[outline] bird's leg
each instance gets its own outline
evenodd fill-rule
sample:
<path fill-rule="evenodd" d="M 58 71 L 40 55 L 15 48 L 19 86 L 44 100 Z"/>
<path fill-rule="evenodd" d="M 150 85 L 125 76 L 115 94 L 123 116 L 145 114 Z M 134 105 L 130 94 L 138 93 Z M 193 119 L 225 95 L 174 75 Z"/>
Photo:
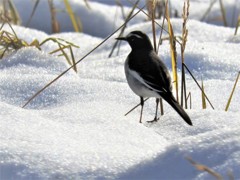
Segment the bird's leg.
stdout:
<path fill-rule="evenodd" d="M 156 121 L 160 118 L 157 118 L 158 111 L 159 99 L 160 98 L 156 98 L 156 107 L 155 116 L 153 121 Z"/>
<path fill-rule="evenodd" d="M 142 115 L 143 111 L 144 101 L 143 97 L 140 97 L 141 110 L 140 119 L 139 123 L 142 123 Z"/>
<path fill-rule="evenodd" d="M 146 122 L 150 123 L 155 122 L 159 120 L 159 118 L 157 118 L 158 111 L 159 99 L 160 98 L 156 98 L 156 107 L 155 116 L 153 120 L 149 121 Z"/>

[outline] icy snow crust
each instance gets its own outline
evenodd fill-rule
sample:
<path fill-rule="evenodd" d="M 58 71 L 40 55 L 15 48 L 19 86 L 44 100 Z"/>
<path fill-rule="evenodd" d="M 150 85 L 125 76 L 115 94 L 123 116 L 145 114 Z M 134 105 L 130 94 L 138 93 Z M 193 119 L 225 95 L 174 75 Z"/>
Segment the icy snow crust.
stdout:
<path fill-rule="evenodd" d="M 212 110 L 208 103 L 206 111 L 201 109 L 201 94 L 191 77 L 187 74 L 187 88 L 192 94 L 193 109 L 187 111 L 193 121 L 194 127 L 188 126 L 171 107 L 164 103 L 165 115 L 160 118 L 159 122 L 152 124 L 144 123 L 139 125 L 138 121 L 140 108 L 125 117 L 125 113 L 139 102 L 139 99 L 129 88 L 126 82 L 123 67 L 124 61 L 131 48 L 124 42 L 121 47 L 120 54 L 107 58 L 115 40 L 112 38 L 78 65 L 78 74 L 70 71 L 36 98 L 25 109 L 21 107 L 31 96 L 62 72 L 69 67 L 63 58 L 47 54 L 56 47 L 53 43 L 46 44 L 41 52 L 34 48 L 24 48 L 3 58 L 0 63 L 0 179 L 20 179 L 24 180 L 33 179 L 191 179 L 207 179 L 212 178 L 209 174 L 196 170 L 185 158 L 190 157 L 196 161 L 206 165 L 226 178 L 229 168 L 236 179 L 240 179 L 240 115 L 239 111 L 240 101 L 240 87 L 238 83 L 228 112 L 223 111 L 240 67 L 239 36 L 233 37 L 234 29 L 211 25 L 191 19 L 188 23 L 189 34 L 185 56 L 186 63 L 199 81 L 203 78 L 206 93 L 216 109 Z M 52 35 L 54 37 L 60 37 L 79 45 L 80 49 L 74 50 L 75 58 L 79 59 L 104 39 L 83 33 L 61 33 Z M 15 32 L 22 38 L 30 42 L 35 39 L 42 40 L 50 36 L 43 32 L 14 25 Z M 127 28 L 126 33 L 136 29 L 144 31 L 151 37 L 151 24 L 147 22 L 138 23 L 138 19 Z M 171 62 L 169 52 L 169 44 L 165 41 L 160 48 L 160 56 L 171 71 Z M 154 116 L 155 100 L 151 98 L 144 107 L 144 121 L 151 120 Z M 172 19 L 175 34 L 181 34 L 182 19 Z M 111 31 L 112 27 L 110 19 L 105 19 L 107 23 L 107 32 L 103 30 L 107 34 Z M 94 9 L 104 5 L 95 2 L 91 4 Z M 103 19 L 109 14 L 103 13 L 98 18 Z M 20 1 L 25 5 L 26 1 Z"/>

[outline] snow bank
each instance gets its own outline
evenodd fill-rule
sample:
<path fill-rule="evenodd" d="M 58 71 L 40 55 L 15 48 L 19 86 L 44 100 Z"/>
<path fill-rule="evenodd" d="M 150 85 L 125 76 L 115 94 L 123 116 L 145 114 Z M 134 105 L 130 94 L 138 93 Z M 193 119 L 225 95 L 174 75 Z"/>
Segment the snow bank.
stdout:
<path fill-rule="evenodd" d="M 233 37 L 233 28 L 227 28 L 211 25 L 191 19 L 188 23 L 189 34 L 185 56 L 186 63 L 198 80 L 204 79 L 205 90 L 216 110 L 212 110 L 208 104 L 206 110 L 201 110 L 201 93 L 191 78 L 187 73 L 187 88 L 192 94 L 192 109 L 187 111 L 195 126 L 189 127 L 170 106 L 164 102 L 165 115 L 161 117 L 157 123 L 149 124 L 144 121 L 153 119 L 155 107 L 155 99 L 148 100 L 144 108 L 143 124 L 138 124 L 139 108 L 126 117 L 124 115 L 127 111 L 139 102 L 139 98 L 131 91 L 126 82 L 123 67 L 124 61 L 131 49 L 126 43 L 122 44 L 119 55 L 114 54 L 113 58 L 107 58 L 115 40 L 112 38 L 78 65 L 79 72 L 70 71 L 31 102 L 25 109 L 21 107 L 33 94 L 69 67 L 63 58 L 47 54 L 57 46 L 52 43 L 45 44 L 40 52 L 32 47 L 22 49 L 3 58 L 0 63 L 0 179 L 135 179 L 208 179 L 212 178 L 209 174 L 198 171 L 185 159 L 189 156 L 196 161 L 206 165 L 227 178 L 227 172 L 230 168 L 235 178 L 239 180 L 240 154 L 240 115 L 239 110 L 240 96 L 238 84 L 228 112 L 223 111 L 240 67 L 239 43 L 238 36 Z M 44 32 L 17 26 L 14 26 L 16 33 L 22 38 L 31 43 L 35 38 L 42 40 L 48 37 L 60 37 L 73 42 L 81 47 L 74 50 L 75 58 L 79 59 L 103 40 L 100 36 L 104 36 L 109 33 L 113 23 L 110 17 L 104 21 L 102 34 L 98 34 L 92 26 L 94 36 L 81 33 L 60 33 L 49 36 Z M 151 24 L 147 22 L 133 23 L 127 28 L 126 33 L 138 29 L 144 31 L 151 37 Z M 171 66 L 168 42 L 164 42 L 160 49 L 160 56 L 170 70 Z M 181 19 L 172 19 L 175 34 L 181 34 Z M 41 20 L 45 15 L 36 14 L 35 17 L 44 29 L 47 22 Z M 97 15 L 99 6 L 110 9 L 108 5 L 103 5 L 96 2 L 92 6 Z M 113 10 L 108 10 L 103 16 L 114 15 Z M 21 0 L 23 9 L 28 6 Z M 46 1 L 41 1 L 40 6 L 45 6 Z M 19 8 L 21 1 L 16 1 Z M 80 4 L 83 2 L 71 1 Z"/>

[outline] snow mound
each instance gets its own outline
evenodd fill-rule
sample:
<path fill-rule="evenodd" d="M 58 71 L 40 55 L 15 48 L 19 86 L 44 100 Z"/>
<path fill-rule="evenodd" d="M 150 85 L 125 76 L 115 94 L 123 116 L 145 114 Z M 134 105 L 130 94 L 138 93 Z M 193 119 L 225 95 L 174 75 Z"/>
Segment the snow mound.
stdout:
<path fill-rule="evenodd" d="M 143 124 L 138 124 L 140 107 L 127 116 L 123 115 L 139 102 L 139 98 L 131 91 L 126 82 L 123 66 L 130 49 L 127 43 L 123 43 L 118 54 L 116 52 L 110 59 L 108 56 L 115 41 L 114 37 L 110 38 L 107 42 L 78 64 L 78 73 L 70 70 L 33 100 L 25 109 L 20 107 L 35 93 L 67 69 L 69 65 L 64 58 L 48 54 L 58 46 L 51 42 L 45 44 L 40 51 L 33 47 L 24 48 L 6 56 L 0 61 L 0 179 L 37 179 L 41 180 L 50 179 L 208 179 L 212 178 L 209 174 L 196 170 L 185 158 L 190 157 L 194 160 L 207 166 L 227 178 L 227 170 L 231 170 L 235 179 L 239 179 L 240 155 L 240 120 L 239 105 L 240 101 L 239 84 L 237 86 L 228 112 L 224 111 L 229 96 L 240 67 L 239 43 L 238 36 L 233 36 L 234 29 L 211 25 L 191 19 L 188 23 L 189 35 L 185 55 L 185 63 L 200 83 L 203 78 L 205 91 L 214 106 L 214 111 L 207 102 L 207 109 L 202 111 L 201 93 L 189 74 L 186 73 L 187 89 L 192 95 L 192 109 L 186 110 L 193 122 L 193 127 L 188 126 L 170 106 L 164 102 L 164 114 L 157 123 L 150 124 L 146 122 L 154 117 L 155 99 L 150 99 L 144 105 Z M 102 41 L 102 37 L 107 35 L 123 21 L 119 13 L 114 21 L 115 7 L 109 3 L 91 2 L 91 10 L 87 9 L 83 1 L 71 0 L 74 10 L 79 12 L 86 29 L 85 33 L 62 33 L 50 35 L 38 30 L 16 26 L 13 27 L 19 37 L 29 42 L 35 39 L 43 40 L 50 37 L 56 37 L 63 38 L 81 47 L 73 50 L 76 60 L 80 59 Z M 31 25 L 48 33 L 49 22 L 41 21 L 46 15 L 47 1 L 40 1 L 38 10 L 35 15 Z M 140 16 L 128 26 L 125 33 L 138 29 L 148 34 L 152 39 L 151 22 L 137 23 L 144 16 Z M 171 61 L 169 50 L 169 44 L 166 40 L 160 47 L 160 57 L 171 71 Z M 26 1 L 15 1 L 25 23 L 29 16 L 26 10 L 30 2 Z M 171 19 L 176 35 L 181 34 L 182 19 Z M 63 23 L 70 26 L 70 22 L 65 16 L 59 15 Z M 63 4 L 58 1 L 55 6 L 63 9 Z M 176 5 L 182 2 L 177 0 Z"/>

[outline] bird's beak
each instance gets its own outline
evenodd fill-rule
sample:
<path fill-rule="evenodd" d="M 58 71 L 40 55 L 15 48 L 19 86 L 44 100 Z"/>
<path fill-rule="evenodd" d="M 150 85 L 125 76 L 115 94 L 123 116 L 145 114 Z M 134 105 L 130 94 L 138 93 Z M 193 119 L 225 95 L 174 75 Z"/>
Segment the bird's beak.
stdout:
<path fill-rule="evenodd" d="M 128 40 L 124 37 L 119 37 L 115 39 L 118 40 L 122 40 L 126 41 Z"/>

